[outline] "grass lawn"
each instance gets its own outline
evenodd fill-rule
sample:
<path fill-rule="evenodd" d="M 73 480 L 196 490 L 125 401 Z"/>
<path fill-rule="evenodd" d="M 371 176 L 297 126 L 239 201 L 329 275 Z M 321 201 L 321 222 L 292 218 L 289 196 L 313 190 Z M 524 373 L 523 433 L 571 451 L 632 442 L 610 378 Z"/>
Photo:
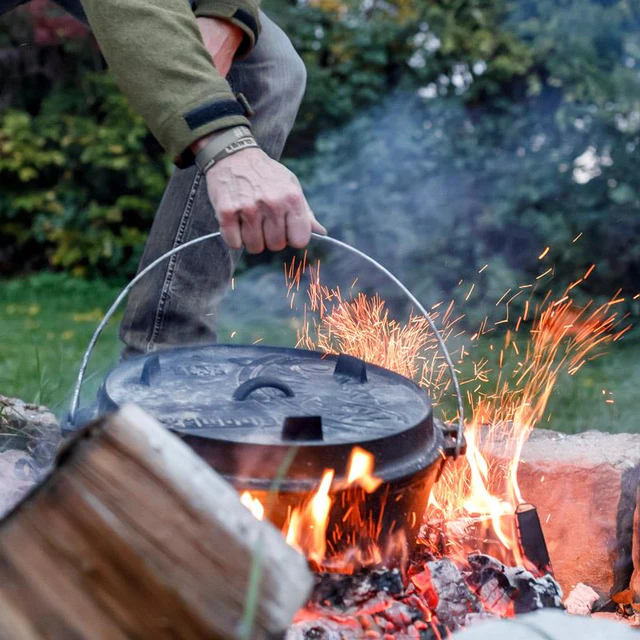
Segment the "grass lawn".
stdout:
<path fill-rule="evenodd" d="M 58 415 L 63 415 L 66 411 L 83 353 L 96 326 L 118 293 L 118 288 L 101 282 L 87 282 L 55 274 L 41 274 L 30 278 L 0 282 L 0 394 L 48 405 Z M 115 324 L 108 328 L 103 341 L 98 342 L 95 362 L 100 368 L 116 357 L 119 350 Z M 95 370 L 97 366 L 91 365 L 90 372 Z"/>
<path fill-rule="evenodd" d="M 97 324 L 119 292 L 119 287 L 102 282 L 87 282 L 53 274 L 41 274 L 24 280 L 0 281 L 0 394 L 12 396 L 49 405 L 58 415 L 63 415 L 66 411 L 82 355 Z M 640 335 L 636 330 L 608 349 L 607 355 L 590 362 L 574 377 L 564 376 L 559 382 L 549 406 L 549 421 L 544 426 L 569 433 L 595 429 L 613 432 L 640 432 L 638 405 L 640 376 Z M 91 398 L 108 368 L 115 363 L 119 350 L 116 319 L 99 342 L 90 369 L 85 398 Z M 614 404 L 605 403 L 605 399 L 614 399 Z"/>

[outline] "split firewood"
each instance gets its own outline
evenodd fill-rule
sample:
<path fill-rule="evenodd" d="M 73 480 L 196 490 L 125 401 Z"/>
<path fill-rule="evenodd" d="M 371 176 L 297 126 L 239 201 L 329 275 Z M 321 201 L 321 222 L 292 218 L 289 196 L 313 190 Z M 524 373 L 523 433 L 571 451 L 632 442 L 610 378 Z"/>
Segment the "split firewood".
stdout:
<path fill-rule="evenodd" d="M 0 523 L 0 639 L 67 639 L 74 638 L 209 639 L 272 638 L 283 634 L 296 610 L 305 602 L 313 581 L 304 558 L 284 542 L 280 533 L 268 523 L 257 521 L 240 502 L 235 490 L 184 444 L 139 409 L 130 406 L 88 428 L 61 453 L 56 466 L 46 480 Z M 253 625 L 248 624 L 247 595 L 251 576 L 261 575 L 256 599 Z M 256 575 L 256 556 L 263 571 Z"/>

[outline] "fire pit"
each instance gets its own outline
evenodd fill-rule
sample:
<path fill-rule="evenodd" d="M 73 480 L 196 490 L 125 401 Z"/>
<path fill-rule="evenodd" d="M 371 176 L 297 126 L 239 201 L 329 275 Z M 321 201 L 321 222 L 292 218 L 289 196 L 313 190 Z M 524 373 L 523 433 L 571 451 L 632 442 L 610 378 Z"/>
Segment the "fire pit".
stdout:
<path fill-rule="evenodd" d="M 397 320 L 376 282 L 373 292 L 350 278 L 346 286 L 334 286 L 332 279 L 348 261 L 329 262 L 330 286 L 321 283 L 319 252 L 310 266 L 306 252 L 300 260 L 285 261 L 277 287 L 260 286 L 259 322 L 274 319 L 268 307 L 281 291 L 287 307 L 280 320 L 294 332 L 294 338 L 259 347 L 260 335 L 240 326 L 240 344 L 181 347 L 143 356 L 118 365 L 107 376 L 98 395 L 98 412 L 111 412 L 129 401 L 140 405 L 188 443 L 238 490 L 245 505 L 259 518 L 266 517 L 283 530 L 288 542 L 305 554 L 318 576 L 315 594 L 296 618 L 290 638 L 310 640 L 359 637 L 440 639 L 452 631 L 487 616 L 507 617 L 545 607 L 561 607 L 562 590 L 554 579 L 537 509 L 524 501 L 516 480 L 523 442 L 543 416 L 549 394 L 563 366 L 576 372 L 604 333 L 616 325 L 606 307 L 589 313 L 573 307 L 568 294 L 545 302 L 532 324 L 532 339 L 509 380 L 502 368 L 504 350 L 520 351 L 511 332 L 506 333 L 496 389 L 482 392 L 488 361 L 474 361 L 473 375 L 464 382 L 474 414 L 469 424 L 466 456 L 457 456 L 463 452 L 461 396 L 452 361 L 430 316 L 394 277 L 381 269 L 404 296 L 404 318 Z M 432 403 L 446 407 L 452 390 L 457 397 L 457 428 L 450 430 L 433 419 Z M 444 339 L 462 334 L 454 328 L 459 317 L 450 302 L 441 312 Z M 86 355 L 70 413 L 75 418 Z M 221 333 L 232 340 L 238 332 L 232 320 Z M 484 456 L 492 444 L 501 444 L 492 460 Z M 469 353 L 462 346 L 459 363 Z"/>
<path fill-rule="evenodd" d="M 326 562 L 352 548 L 365 549 L 370 542 L 393 554 L 405 556 L 418 534 L 432 487 L 456 445 L 450 434 L 434 423 L 431 404 L 424 391 L 405 377 L 349 356 L 334 356 L 306 350 L 259 346 L 219 346 L 183 348 L 137 358 L 121 364 L 108 375 L 99 394 L 99 409 L 102 414 L 132 402 L 149 412 L 186 442 L 242 493 L 247 491 L 264 506 L 269 502 L 269 492 L 289 451 L 295 446 L 296 454 L 287 469 L 267 517 L 279 528 L 284 528 L 295 509 L 307 503 L 328 470 L 332 470 L 332 503 L 327 514 Z M 368 469 L 358 470 L 354 449 Z"/>

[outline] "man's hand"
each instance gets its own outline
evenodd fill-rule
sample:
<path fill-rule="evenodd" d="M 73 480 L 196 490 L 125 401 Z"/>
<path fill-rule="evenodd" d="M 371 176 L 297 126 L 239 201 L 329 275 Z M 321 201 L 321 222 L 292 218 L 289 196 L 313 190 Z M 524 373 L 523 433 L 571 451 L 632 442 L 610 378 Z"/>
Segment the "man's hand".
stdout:
<path fill-rule="evenodd" d="M 249 253 L 260 253 L 266 248 L 272 251 L 282 250 L 288 245 L 297 248 L 305 247 L 309 243 L 311 231 L 325 235 L 326 231 L 316 220 L 306 200 L 296 176 L 285 167 L 272 159 L 260 149 L 254 148 L 238 152 L 222 160 L 211 168 L 206 175 L 208 193 L 220 224 L 223 237 L 229 248 L 239 248 L 244 245 Z"/>
<path fill-rule="evenodd" d="M 223 238 L 230 248 L 240 248 L 244 245 L 249 253 L 260 253 L 266 248 L 273 251 L 283 250 L 287 245 L 300 249 L 309 243 L 311 231 L 326 235 L 326 231 L 315 219 L 295 175 L 260 149 L 252 148 L 237 152 L 214 165 L 206 174 L 208 194 L 219 221 Z M 206 47 L 217 70 L 223 77 L 227 75 L 243 36 L 242 31 L 230 22 L 214 18 L 198 18 L 198 24 Z M 195 154 L 206 144 L 208 136 L 191 145 Z"/>
<path fill-rule="evenodd" d="M 226 77 L 228 74 L 237 50 L 241 43 L 243 38 L 243 34 L 241 29 L 230 22 L 225 20 L 216 18 L 198 17 L 197 21 L 205 46 L 211 57 L 214 65 L 222 77 Z"/>

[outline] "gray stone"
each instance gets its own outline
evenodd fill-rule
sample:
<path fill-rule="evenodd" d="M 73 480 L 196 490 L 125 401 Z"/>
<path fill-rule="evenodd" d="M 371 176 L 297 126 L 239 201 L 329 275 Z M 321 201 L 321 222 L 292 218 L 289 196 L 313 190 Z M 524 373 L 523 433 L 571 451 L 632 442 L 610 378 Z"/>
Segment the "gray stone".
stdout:
<path fill-rule="evenodd" d="M 57 445 L 61 437 L 61 431 L 58 421 L 48 408 L 33 404 L 26 403 L 21 400 L 0 395 L 0 448 L 26 449 L 33 455 L 35 449 L 44 443 Z"/>
<path fill-rule="evenodd" d="M 640 477 L 640 436 L 631 434 L 607 434 L 593 431 L 568 436 L 548 431 L 535 431 L 525 446 L 519 473 L 520 485 L 524 499 L 537 507 L 547 543 L 555 575 L 566 594 L 582 581 L 604 595 L 627 588 L 631 573 L 631 545 L 636 492 Z"/>
<path fill-rule="evenodd" d="M 7 450 L 0 453 L 0 517 L 2 517 L 16 505 L 29 491 L 34 486 L 35 482 L 31 477 L 26 477 L 21 473 L 21 469 L 26 461 L 30 461 L 30 456 L 19 450 Z"/>
<path fill-rule="evenodd" d="M 61 432 L 57 419 L 47 408 L 27 403 L 17 399 L 0 396 L 0 517 L 7 513 L 42 477 L 50 467 L 54 460 L 56 451 L 61 439 Z"/>
<path fill-rule="evenodd" d="M 521 616 L 514 619 L 480 622 L 472 627 L 454 634 L 453 639 L 458 640 L 573 640 L 580 638 L 587 638 L 591 640 L 637 640 L 638 636 L 637 631 L 633 630 L 623 623 L 599 620 L 578 616 L 574 616 L 555 610 L 546 610 Z"/>
<path fill-rule="evenodd" d="M 598 594 L 590 587 L 580 582 L 566 598 L 564 604 L 568 613 L 575 615 L 588 615 L 592 612 L 592 607 L 599 598 Z"/>

